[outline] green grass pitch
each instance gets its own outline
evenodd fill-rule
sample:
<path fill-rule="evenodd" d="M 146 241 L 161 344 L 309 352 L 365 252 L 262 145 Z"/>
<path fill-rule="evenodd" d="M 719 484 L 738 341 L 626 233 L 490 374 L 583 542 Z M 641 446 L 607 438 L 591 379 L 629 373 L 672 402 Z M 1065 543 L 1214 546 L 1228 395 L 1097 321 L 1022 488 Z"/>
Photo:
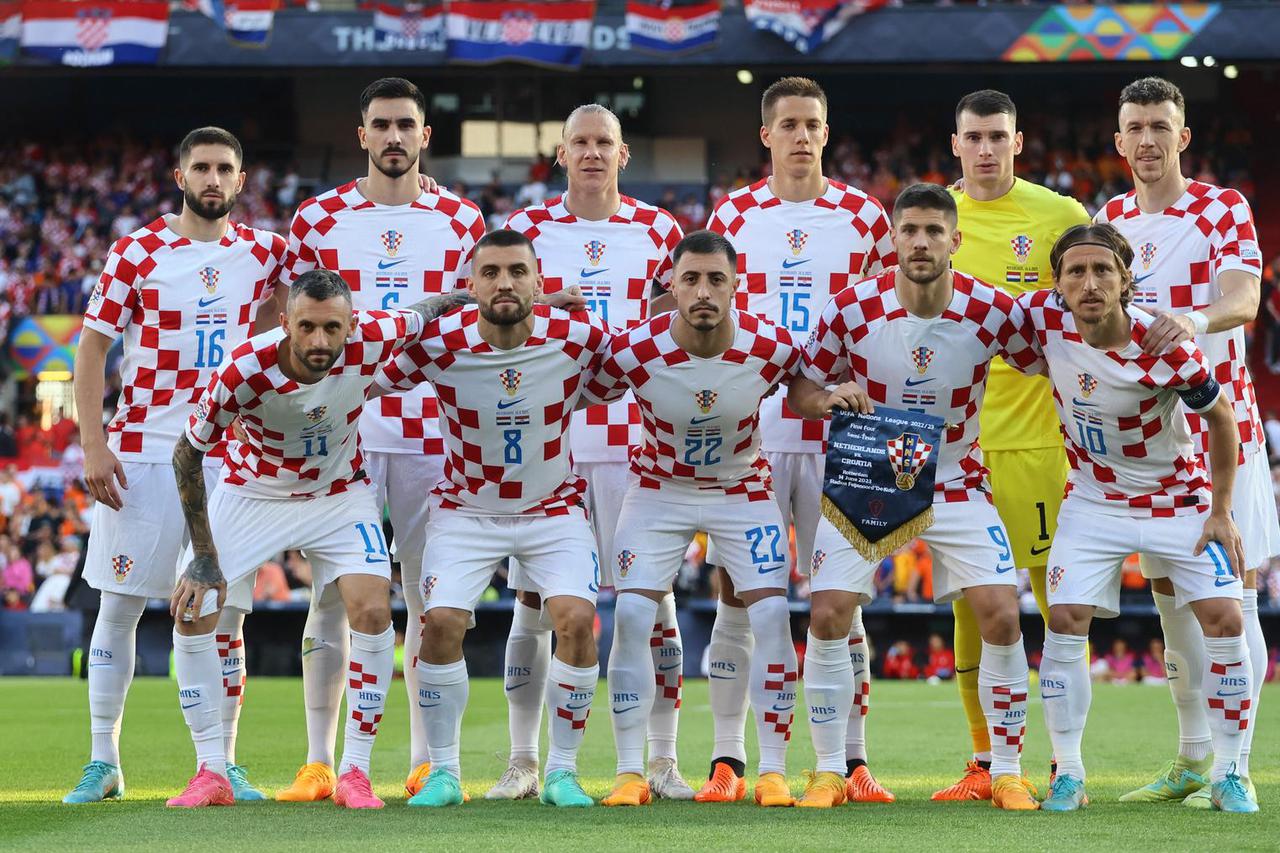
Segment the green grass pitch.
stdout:
<path fill-rule="evenodd" d="M 378 739 L 372 773 L 377 791 L 389 804 L 381 813 L 349 813 L 328 804 L 257 803 L 189 812 L 165 809 L 163 799 L 178 793 L 192 772 L 193 752 L 170 681 L 138 678 L 131 689 L 122 740 L 128 799 L 122 802 L 72 807 L 58 801 L 77 780 L 88 751 L 87 688 L 81 680 L 0 679 L 0 713 L 6 732 L 0 757 L 0 850 L 98 850 L 132 848 L 250 850 L 365 849 L 369 850 L 806 849 L 1013 851 L 1079 849 L 1149 850 L 1276 849 L 1280 842 L 1280 759 L 1274 746 L 1280 734 L 1280 687 L 1265 688 L 1254 772 L 1263 812 L 1254 816 L 1198 812 L 1178 806 L 1124 806 L 1115 801 L 1119 794 L 1143 782 L 1176 747 L 1176 724 L 1166 688 L 1097 686 L 1085 748 L 1092 805 L 1078 814 L 1000 813 L 987 803 L 931 803 L 928 795 L 962 770 L 967 738 L 954 684 L 876 682 L 868 732 L 873 771 L 900 799 L 895 805 L 858 805 L 823 811 L 662 802 L 642 809 L 561 811 L 532 802 L 487 803 L 481 795 L 503 770 L 506 745 L 506 709 L 499 680 L 473 681 L 463 736 L 464 785 L 474 800 L 466 806 L 438 811 L 405 808 L 401 784 L 407 768 L 406 696 L 394 690 Z M 300 683 L 297 679 L 250 679 L 240 730 L 239 758 L 256 784 L 270 792 L 286 784 L 306 756 Z M 705 773 L 712 735 L 704 680 L 687 682 L 679 743 L 683 771 L 696 788 Z M 613 753 L 608 714 L 599 708 L 591 719 L 581 763 L 585 787 L 594 796 L 604 796 L 612 779 Z M 1048 747 L 1039 703 L 1033 698 L 1025 765 L 1037 786 L 1046 784 Z M 800 793 L 803 769 L 813 765 L 806 723 L 797 724 L 790 757 L 793 789 Z"/>

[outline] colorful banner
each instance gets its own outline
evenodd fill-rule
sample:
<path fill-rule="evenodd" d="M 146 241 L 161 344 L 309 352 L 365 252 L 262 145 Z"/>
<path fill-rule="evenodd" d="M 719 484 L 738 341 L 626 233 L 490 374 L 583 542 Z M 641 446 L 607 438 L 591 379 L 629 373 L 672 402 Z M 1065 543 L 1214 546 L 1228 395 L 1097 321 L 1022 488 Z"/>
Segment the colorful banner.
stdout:
<path fill-rule="evenodd" d="M 47 372 L 60 372 L 68 374 L 72 372 L 83 319 L 80 315 L 43 315 L 24 318 L 18 321 L 11 334 L 9 355 L 16 368 L 14 377 L 21 379 Z"/>
<path fill-rule="evenodd" d="M 851 17 L 886 5 L 889 0 L 743 0 L 746 18 L 758 29 L 771 31 L 790 42 L 800 53 L 809 53 L 828 41 L 843 28 Z"/>
<path fill-rule="evenodd" d="M 1166 60 L 1178 57 L 1186 45 L 1221 11 L 1218 3 L 1148 3 L 1109 6 L 1075 5 L 1055 6 L 1044 12 L 1034 24 L 1005 50 L 1002 58 L 1006 61 L 1024 62 L 1103 61 L 1139 61 Z"/>
<path fill-rule="evenodd" d="M 157 63 L 167 40 L 169 5 L 165 0 L 86 0 L 82 2 L 60 2 L 56 0 L 27 0 L 23 5 L 21 48 L 26 53 L 66 65 L 85 67 L 125 64 L 152 65 Z"/>
<path fill-rule="evenodd" d="M 516 0 L 450 0 L 446 5 L 446 22 L 447 54 L 450 61 L 481 64 L 510 61 L 577 69 L 581 64 L 583 54 L 590 41 L 595 8 L 595 0 L 564 0 L 560 2 L 520 2 Z"/>
<path fill-rule="evenodd" d="M 0 0 L 0 63 L 7 63 L 12 61 L 17 55 L 21 39 L 22 19 L 22 5 L 21 0 Z"/>
<path fill-rule="evenodd" d="M 442 51 L 445 47 L 444 34 L 444 10 L 442 2 L 424 3 L 407 3 L 400 5 L 384 2 L 372 4 L 375 29 L 380 40 L 385 40 L 395 47 L 401 49 Z"/>
<path fill-rule="evenodd" d="M 718 37 L 721 13 L 721 0 L 693 0 L 687 3 L 676 0 L 628 0 L 625 21 L 632 49 L 647 50 L 663 54 L 676 54 L 713 45 Z"/>
<path fill-rule="evenodd" d="M 281 0 L 183 0 L 186 8 L 200 12 L 216 22 L 233 44 L 242 47 L 265 47 L 269 40 L 274 24 L 274 14 Z"/>

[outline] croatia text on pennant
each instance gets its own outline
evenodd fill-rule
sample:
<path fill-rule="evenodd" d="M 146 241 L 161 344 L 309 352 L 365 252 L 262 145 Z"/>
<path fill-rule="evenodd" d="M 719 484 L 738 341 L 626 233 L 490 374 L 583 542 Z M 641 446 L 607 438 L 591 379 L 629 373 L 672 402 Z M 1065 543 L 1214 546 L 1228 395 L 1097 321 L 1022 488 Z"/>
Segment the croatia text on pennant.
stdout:
<path fill-rule="evenodd" d="M 894 552 L 932 525 L 935 472 L 944 426 L 942 417 L 878 406 L 874 414 L 866 415 L 837 411 L 832 414 L 821 503 L 823 514 L 864 558 L 874 563 Z"/>
<path fill-rule="evenodd" d="M 721 12 L 721 0 L 628 0 L 626 8 L 626 26 L 632 49 L 646 50 L 671 55 L 714 45 L 718 36 Z"/>
<path fill-rule="evenodd" d="M 834 37 L 853 16 L 885 6 L 889 0 L 743 0 L 745 17 L 758 29 L 771 31 L 790 42 L 801 53 L 810 53 Z"/>
<path fill-rule="evenodd" d="M 596 4 L 593 0 L 554 0 L 539 2 L 512 0 L 450 0 L 446 3 L 445 24 L 447 58 L 451 61 L 482 64 L 505 61 L 523 62 L 538 65 L 573 68 L 579 67 L 590 40 Z"/>
<path fill-rule="evenodd" d="M 23 5 L 21 48 L 25 53 L 65 65 L 87 67 L 123 64 L 155 65 L 167 41 L 170 5 L 164 0 L 85 0 L 81 2 L 61 2 L 57 0 L 28 0 Z"/>

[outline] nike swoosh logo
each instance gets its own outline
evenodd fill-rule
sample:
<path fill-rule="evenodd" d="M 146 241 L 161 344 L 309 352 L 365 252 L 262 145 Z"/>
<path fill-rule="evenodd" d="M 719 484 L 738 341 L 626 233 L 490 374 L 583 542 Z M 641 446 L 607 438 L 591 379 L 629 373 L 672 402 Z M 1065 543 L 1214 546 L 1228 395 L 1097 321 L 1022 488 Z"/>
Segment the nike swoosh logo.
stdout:
<path fill-rule="evenodd" d="M 716 419 L 720 416 L 697 417 L 691 418 L 690 424 L 694 425 L 699 425 Z"/>
<path fill-rule="evenodd" d="M 375 555 L 367 555 L 365 559 L 367 564 L 376 564 L 384 562 L 385 558 L 381 556 Z"/>
<path fill-rule="evenodd" d="M 1229 579 L 1215 578 L 1215 587 L 1222 587 L 1231 585 L 1237 582 L 1238 579 L 1233 577 Z"/>
<path fill-rule="evenodd" d="M 776 571 L 781 568 L 781 565 L 774 565 L 776 566 L 764 568 L 766 567 L 758 568 L 758 574 L 767 574 Z"/>
<path fill-rule="evenodd" d="M 230 678 L 236 675 L 242 671 L 238 669 L 234 669 L 229 671 L 224 670 L 222 673 L 222 678 Z"/>
<path fill-rule="evenodd" d="M 639 707 L 639 705 L 634 705 L 625 708 L 617 709 L 613 709 L 613 713 L 618 714 L 622 714 L 635 709 Z"/>
<path fill-rule="evenodd" d="M 907 387 L 913 387 L 933 381 L 933 377 L 917 380 L 907 379 L 905 383 Z"/>
<path fill-rule="evenodd" d="M 712 679 L 728 680 L 732 680 L 736 678 L 736 676 L 728 676 L 711 673 L 708 676 Z"/>
<path fill-rule="evenodd" d="M 106 662 L 97 662 L 91 663 L 89 665 L 90 668 L 97 667 L 110 666 L 113 664 Z"/>
<path fill-rule="evenodd" d="M 861 669 L 854 671 L 853 675 L 855 678 L 866 670 L 862 669 Z"/>
<path fill-rule="evenodd" d="M 658 668 L 659 671 L 668 671 L 680 666 L 680 663 L 672 663 L 665 665 L 660 665 Z"/>
<path fill-rule="evenodd" d="M 1030 554 L 1037 556 L 1041 554 L 1045 553 L 1050 550 L 1051 546 L 1045 546 L 1041 547 L 1032 547 Z"/>
<path fill-rule="evenodd" d="M 517 689 L 526 685 L 530 683 L 530 681 L 525 681 L 517 684 L 506 686 L 505 689 L 508 692 Z"/>
<path fill-rule="evenodd" d="M 793 704 L 784 706 L 780 706 L 775 703 L 771 708 L 776 712 L 784 712 L 792 710 L 796 706 Z"/>
<path fill-rule="evenodd" d="M 367 705 L 359 704 L 356 708 L 360 711 L 365 711 L 377 709 L 378 705 Z"/>
<path fill-rule="evenodd" d="M 1002 574 L 1010 571 L 1015 567 L 1011 566 L 1007 566 L 1002 568 L 997 566 L 996 571 L 997 574 Z"/>
<path fill-rule="evenodd" d="M 418 707 L 423 709 L 437 707 L 442 703 L 424 704 L 419 701 Z"/>
<path fill-rule="evenodd" d="M 795 261 L 783 260 L 782 265 L 783 269 L 789 269 L 808 263 L 810 259 L 801 259 Z"/>
<path fill-rule="evenodd" d="M 1224 692 L 1220 690 L 1216 691 L 1216 695 L 1223 698 L 1236 696 L 1245 694 L 1249 691 L 1243 690 L 1231 692 Z"/>
<path fill-rule="evenodd" d="M 499 401 L 496 407 L 500 410 L 506 409 L 520 404 L 524 402 L 526 398 L 517 398 L 519 399 L 508 401 Z"/>
<path fill-rule="evenodd" d="M 1134 285 L 1139 284 L 1145 280 L 1156 274 L 1154 273 L 1149 273 L 1139 277 L 1134 277 Z"/>
<path fill-rule="evenodd" d="M 1064 694 L 1042 694 L 1041 696 L 1042 700 L 1046 700 L 1056 698 L 1062 698 L 1067 694 L 1063 693 Z"/>
<path fill-rule="evenodd" d="M 200 702 L 196 702 L 188 704 L 182 704 L 181 706 L 183 710 L 189 709 L 194 707 L 200 704 Z"/>
<path fill-rule="evenodd" d="M 198 301 L 198 306 L 202 308 L 208 307 L 224 299 L 226 295 L 209 298 L 200 298 Z"/>
<path fill-rule="evenodd" d="M 1072 397 L 1072 402 L 1073 406 L 1084 407 L 1093 408 L 1091 407 L 1096 407 L 1097 404 L 1087 402 L 1077 398 Z"/>
<path fill-rule="evenodd" d="M 591 703 L 590 701 L 576 705 L 572 704 L 566 704 L 566 708 L 573 711 L 585 709 L 590 707 Z"/>
<path fill-rule="evenodd" d="M 956 668 L 957 675 L 958 674 L 973 672 L 979 669 L 978 665 L 970 668 Z"/>
<path fill-rule="evenodd" d="M 584 268 L 580 270 L 580 278 L 591 278 L 608 271 L 608 268 L 593 270 L 588 270 Z"/>
<path fill-rule="evenodd" d="M 301 656 L 304 657 L 316 651 L 327 648 L 329 647 L 326 645 L 319 645 L 303 650 Z"/>
<path fill-rule="evenodd" d="M 599 591 L 598 585 L 594 583 L 590 583 L 588 589 L 589 591 L 595 593 Z"/>
<path fill-rule="evenodd" d="M 834 717 L 824 719 L 820 719 L 815 717 L 811 717 L 810 722 L 814 724 L 819 724 L 835 722 L 838 718 Z"/>
<path fill-rule="evenodd" d="M 407 258 L 394 261 L 378 261 L 378 270 L 385 270 L 406 262 Z"/>

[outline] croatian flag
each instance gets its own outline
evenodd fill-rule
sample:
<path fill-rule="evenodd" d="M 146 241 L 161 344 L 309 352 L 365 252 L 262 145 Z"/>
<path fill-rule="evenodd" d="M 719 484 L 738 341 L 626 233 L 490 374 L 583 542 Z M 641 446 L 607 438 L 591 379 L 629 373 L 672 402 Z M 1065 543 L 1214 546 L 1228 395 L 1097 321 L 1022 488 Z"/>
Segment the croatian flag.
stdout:
<path fill-rule="evenodd" d="M 215 21 L 233 43 L 243 47 L 264 47 L 269 39 L 274 21 L 274 11 L 279 7 L 279 0 L 196 0 L 193 8 Z"/>
<path fill-rule="evenodd" d="M 57 0 L 28 0 L 23 6 L 21 48 L 27 53 L 66 65 L 84 67 L 124 64 L 155 65 L 168 37 L 169 3 L 164 0 L 86 0 L 82 2 L 61 2 Z"/>
<path fill-rule="evenodd" d="M 573 68 L 580 66 L 585 48 L 589 45 L 596 3 L 592 0 L 558 0 L 554 2 L 532 2 L 528 0 L 451 0 L 446 7 L 447 54 L 451 61 L 474 63 L 509 61 Z"/>
<path fill-rule="evenodd" d="M 444 50 L 444 17 L 442 2 L 424 3 L 409 2 L 401 5 L 384 2 L 379 2 L 372 5 L 375 29 L 380 39 L 386 40 L 403 49 L 417 49 Z"/>
<path fill-rule="evenodd" d="M 825 43 L 841 30 L 851 17 L 886 5 L 889 0 L 743 0 L 746 18 L 758 29 L 771 31 L 789 41 L 800 53 L 808 53 Z"/>
<path fill-rule="evenodd" d="M 21 38 L 22 20 L 22 5 L 21 0 L 0 0 L 0 62 L 9 63 L 16 57 Z"/>
<path fill-rule="evenodd" d="M 631 47 L 667 54 L 674 54 L 712 45 L 717 40 L 721 10 L 720 0 L 695 0 L 691 2 L 679 2 L 675 0 L 628 0 L 626 11 L 626 27 L 629 34 Z"/>

